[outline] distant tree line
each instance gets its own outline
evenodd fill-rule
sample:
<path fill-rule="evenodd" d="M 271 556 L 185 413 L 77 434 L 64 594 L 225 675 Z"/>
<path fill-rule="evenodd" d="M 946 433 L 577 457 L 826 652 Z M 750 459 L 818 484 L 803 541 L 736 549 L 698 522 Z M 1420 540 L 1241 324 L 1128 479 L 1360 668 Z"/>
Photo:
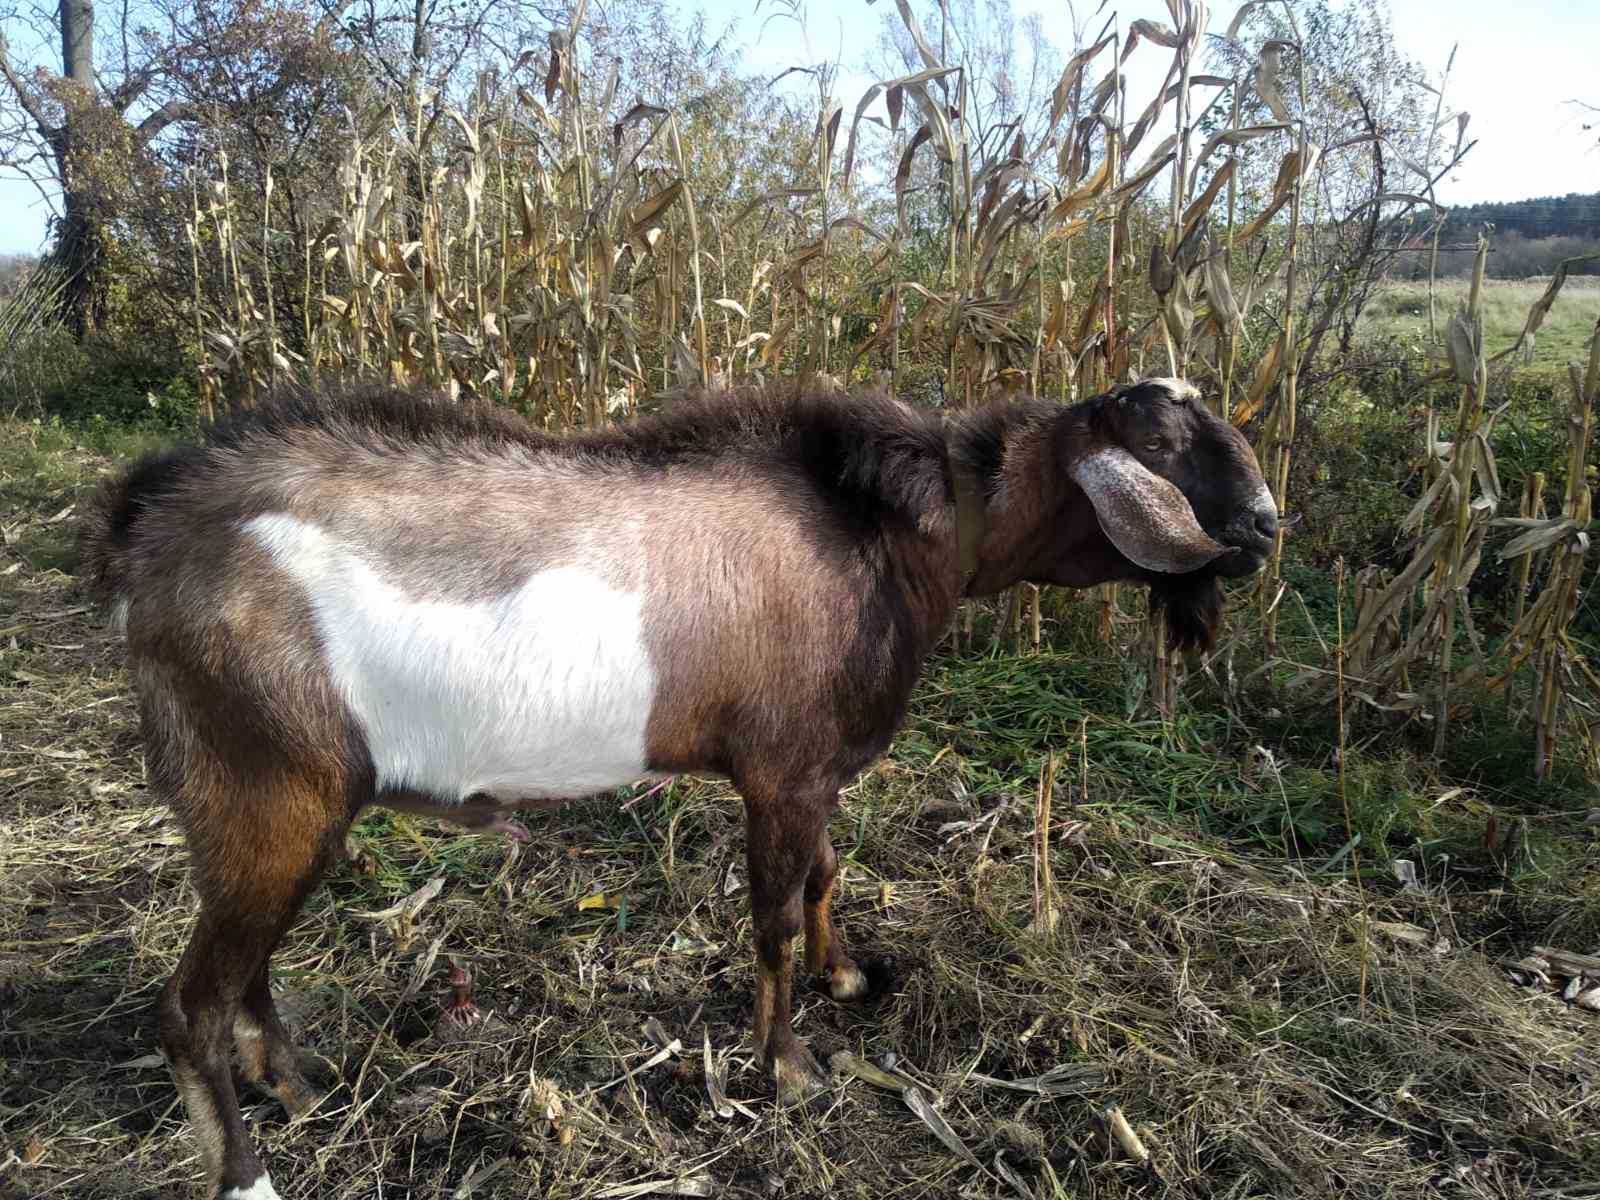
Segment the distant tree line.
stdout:
<path fill-rule="evenodd" d="M 1488 273 L 1499 278 L 1523 278 L 1551 273 L 1562 260 L 1589 255 L 1600 255 L 1600 193 L 1573 193 L 1559 197 L 1541 197 L 1515 201 L 1451 207 L 1438 234 L 1440 274 L 1463 274 L 1471 270 L 1471 250 L 1479 231 L 1489 227 L 1492 251 Z M 1427 274 L 1433 240 L 1432 230 L 1419 219 L 1401 234 L 1408 250 L 1400 256 L 1398 273 L 1413 278 Z M 1600 274 L 1600 259 L 1571 268 L 1575 274 Z"/>
<path fill-rule="evenodd" d="M 1572 193 L 1559 197 L 1540 197 L 1511 202 L 1478 204 L 1451 208 L 1442 234 L 1447 240 L 1471 239 L 1481 224 L 1490 223 L 1499 234 L 1516 234 L 1526 239 L 1569 238 L 1600 240 L 1600 192 L 1588 194 Z"/>

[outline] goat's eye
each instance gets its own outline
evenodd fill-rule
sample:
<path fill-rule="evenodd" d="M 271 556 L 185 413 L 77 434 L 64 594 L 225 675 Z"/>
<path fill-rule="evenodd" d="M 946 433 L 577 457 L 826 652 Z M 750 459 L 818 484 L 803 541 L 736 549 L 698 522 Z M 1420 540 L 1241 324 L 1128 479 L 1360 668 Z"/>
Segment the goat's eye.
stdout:
<path fill-rule="evenodd" d="M 1159 439 L 1154 439 L 1147 442 L 1143 448 L 1150 453 L 1160 453 L 1166 448 L 1164 442 Z"/>

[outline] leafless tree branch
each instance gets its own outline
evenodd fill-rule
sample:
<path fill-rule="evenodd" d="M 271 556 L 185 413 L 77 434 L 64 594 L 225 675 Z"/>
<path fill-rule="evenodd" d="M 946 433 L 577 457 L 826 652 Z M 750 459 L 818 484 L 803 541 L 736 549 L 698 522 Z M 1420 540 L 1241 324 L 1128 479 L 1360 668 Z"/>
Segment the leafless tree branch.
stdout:
<path fill-rule="evenodd" d="M 49 121 L 37 96 L 17 74 L 10 61 L 8 44 L 4 35 L 0 33 L 0 71 L 16 97 L 18 103 L 35 124 L 39 136 L 50 142 L 60 136 L 60 127 Z"/>

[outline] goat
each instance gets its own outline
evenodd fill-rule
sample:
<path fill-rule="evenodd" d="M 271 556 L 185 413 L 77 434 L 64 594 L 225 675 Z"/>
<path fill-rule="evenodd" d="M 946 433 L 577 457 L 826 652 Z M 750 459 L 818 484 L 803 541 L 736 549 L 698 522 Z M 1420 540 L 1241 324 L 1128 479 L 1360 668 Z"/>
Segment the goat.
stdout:
<path fill-rule="evenodd" d="M 848 397 L 791 391 L 686 399 L 664 414 L 607 430 L 551 438 L 502 410 L 378 391 L 287 395 L 213 428 L 203 442 L 142 461 L 104 486 L 83 534 L 83 560 L 93 591 L 123 619 L 152 785 L 185 827 L 200 910 L 190 941 L 158 1004 L 161 1043 L 187 1107 L 213 1193 L 234 1200 L 277 1196 L 242 1123 L 228 1052 L 236 1042 L 246 1078 L 268 1085 L 292 1115 L 314 1103 L 269 988 L 268 959 L 362 808 L 374 804 L 426 813 L 469 828 L 521 832 L 508 813 L 684 771 L 728 776 L 744 798 L 755 949 L 754 1045 L 784 1098 L 809 1094 L 821 1071 L 791 1027 L 792 940 L 803 930 L 805 964 L 840 1002 L 868 989 L 829 914 L 837 860 L 826 829 L 841 789 L 887 749 L 926 657 L 963 597 L 993 593 L 1021 580 L 1081 587 L 1119 579 L 1149 584 L 1176 647 L 1209 645 L 1220 615 L 1219 578 L 1257 571 L 1274 543 L 1278 514 L 1248 443 L 1180 381 L 1155 379 L 1123 387 L 1072 407 L 1029 399 L 944 418 L 879 395 Z"/>

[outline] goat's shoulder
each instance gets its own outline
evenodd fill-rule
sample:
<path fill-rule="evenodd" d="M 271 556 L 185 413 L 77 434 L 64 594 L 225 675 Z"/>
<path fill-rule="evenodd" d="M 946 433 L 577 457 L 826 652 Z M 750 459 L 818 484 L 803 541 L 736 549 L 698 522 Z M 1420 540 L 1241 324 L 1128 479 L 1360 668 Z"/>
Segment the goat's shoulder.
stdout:
<path fill-rule="evenodd" d="M 1087 408 L 1067 409 L 1048 400 L 1007 398 L 995 400 L 959 415 L 950 439 L 950 454 L 955 463 L 973 473 L 990 494 L 998 488 L 1007 459 L 1030 453 L 1048 453 L 1047 439 L 1062 420 L 1075 418 L 1080 422 L 1087 419 Z"/>
<path fill-rule="evenodd" d="M 779 384 L 731 392 L 698 394 L 679 399 L 663 411 L 605 431 L 562 439 L 571 453 L 596 461 L 621 461 L 643 470 L 680 469 L 736 470 L 746 482 L 767 481 L 791 494 L 796 485 L 821 500 L 838 503 L 855 512 L 889 509 L 914 514 L 944 503 L 944 441 L 938 416 L 877 392 L 838 394 Z"/>

